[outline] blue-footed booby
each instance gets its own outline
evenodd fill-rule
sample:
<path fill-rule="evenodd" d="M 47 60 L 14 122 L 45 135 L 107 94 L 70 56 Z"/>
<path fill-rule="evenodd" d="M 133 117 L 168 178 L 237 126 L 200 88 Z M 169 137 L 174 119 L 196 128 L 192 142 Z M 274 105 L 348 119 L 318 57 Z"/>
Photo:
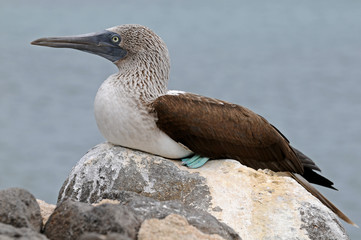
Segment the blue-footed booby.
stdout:
<path fill-rule="evenodd" d="M 244 107 L 219 100 L 181 91 L 168 91 L 167 86 L 170 68 L 170 61 L 167 47 L 161 38 L 150 29 L 140 25 L 121 25 L 96 33 L 65 37 L 57 37 L 41 38 L 31 43 L 36 45 L 60 48 L 71 48 L 99 55 L 113 62 L 118 67 L 119 72 L 108 77 L 103 83 L 97 92 L 94 105 L 96 122 L 103 136 L 113 144 L 140 150 L 172 159 L 182 159 L 188 167 L 200 167 L 209 159 L 234 159 L 247 166 L 256 169 L 268 169 L 278 172 L 285 172 L 296 180 L 306 189 L 345 221 L 353 225 L 354 223 L 309 183 L 313 183 L 335 189 L 331 181 L 317 173 L 320 169 L 312 160 L 293 147 L 282 133 L 261 116 Z"/>

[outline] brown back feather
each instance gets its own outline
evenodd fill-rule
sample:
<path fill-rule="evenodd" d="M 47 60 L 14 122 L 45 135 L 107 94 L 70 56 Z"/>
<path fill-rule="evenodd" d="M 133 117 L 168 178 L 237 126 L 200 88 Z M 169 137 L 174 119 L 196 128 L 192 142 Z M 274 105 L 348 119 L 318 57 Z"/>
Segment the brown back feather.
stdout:
<path fill-rule="evenodd" d="M 188 93 L 187 94 L 171 95 L 165 95 L 160 97 L 153 102 L 153 106 L 157 114 L 157 126 L 174 140 L 183 144 L 196 153 L 211 158 L 228 158 L 235 159 L 246 165 L 255 169 L 266 168 L 276 171 L 289 171 L 303 174 L 304 170 L 302 164 L 297 157 L 287 141 L 267 120 L 244 107 L 223 101 Z"/>

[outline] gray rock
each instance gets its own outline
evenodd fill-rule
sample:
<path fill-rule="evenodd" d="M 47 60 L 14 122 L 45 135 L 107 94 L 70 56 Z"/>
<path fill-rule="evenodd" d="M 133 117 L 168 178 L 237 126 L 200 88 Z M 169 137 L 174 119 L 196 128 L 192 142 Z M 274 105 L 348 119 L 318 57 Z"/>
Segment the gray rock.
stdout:
<path fill-rule="evenodd" d="M 42 225 L 42 219 L 39 206 L 36 200 L 32 194 L 25 190 L 17 188 L 9 188 L 11 189 L 1 190 L 0 193 L 0 222 L 2 223 L 9 224 L 15 227 L 21 228 L 22 227 L 30 228 L 36 232 L 40 232 Z"/>
<path fill-rule="evenodd" d="M 36 232 L 29 228 L 17 228 L 7 224 L 0 223 L 0 240 L 14 240 L 12 239 L 21 240 L 45 240 L 49 239 L 47 238 L 43 235 L 37 232 Z"/>
<path fill-rule="evenodd" d="M 314 215 L 315 212 L 321 211 L 321 209 L 306 202 L 304 202 L 300 209 L 301 217 L 303 223 L 300 228 L 306 230 L 308 235 L 310 239 L 324 240 L 328 240 L 349 239 L 345 230 L 337 220 L 334 215 Z M 330 222 L 335 224 L 333 226 Z"/>
<path fill-rule="evenodd" d="M 226 240 L 220 236 L 216 234 L 211 234 L 211 235 L 203 233 L 193 226 L 189 225 L 188 221 L 182 216 L 176 214 L 172 214 L 163 219 L 154 219 L 156 218 L 146 220 L 142 223 L 141 227 L 138 233 L 138 240 L 160 240 L 158 239 L 167 240 L 175 240 L 173 239 L 182 240 Z"/>
<path fill-rule="evenodd" d="M 247 167 L 234 160 L 213 160 L 198 169 L 191 169 L 181 166 L 180 161 L 175 161 L 145 153 L 113 145 L 108 143 L 96 145 L 83 157 L 73 169 L 63 185 L 58 197 L 59 201 L 68 197 L 81 201 L 93 203 L 99 201 L 107 194 L 116 193 L 123 190 L 135 192 L 141 195 L 162 201 L 178 200 L 185 205 L 200 210 L 206 211 L 235 230 L 243 239 L 262 239 L 266 236 L 270 239 L 313 239 L 322 238 L 326 233 L 336 239 L 348 239 L 344 229 L 334 213 L 313 196 L 293 179 L 281 173 L 275 173 L 269 170 L 255 170 Z M 321 231 L 316 231 L 314 227 L 323 226 Z"/>
<path fill-rule="evenodd" d="M 77 239 L 85 233 L 92 232 L 102 234 L 106 234 L 111 232 L 116 233 L 123 233 L 131 239 L 136 239 L 136 234 L 140 226 L 140 222 L 134 214 L 125 207 L 120 205 L 106 204 L 95 206 L 86 203 L 76 202 L 70 199 L 68 199 L 59 204 L 56 208 L 46 224 L 44 230 L 45 235 L 50 239 L 57 240 Z"/>
<path fill-rule="evenodd" d="M 107 143 L 98 145 L 89 151 L 75 166 L 60 190 L 58 202 L 66 198 L 72 198 L 82 202 L 94 203 L 99 201 L 102 193 L 122 190 L 135 192 L 161 201 L 166 200 L 176 199 L 181 201 L 187 205 L 203 210 L 207 210 L 210 204 L 210 193 L 205 179 L 198 174 L 180 170 L 174 163 L 166 159 L 142 152 L 129 149 Z"/>
<path fill-rule="evenodd" d="M 104 235 L 96 233 L 85 233 L 78 239 L 81 240 L 131 240 L 131 238 L 125 234 L 113 233 L 109 233 L 106 235 Z"/>
<path fill-rule="evenodd" d="M 133 211 L 141 222 L 147 219 L 157 218 L 158 219 L 162 219 L 172 214 L 177 214 L 185 217 L 190 225 L 192 225 L 201 231 L 206 234 L 217 234 L 226 239 L 241 239 L 236 232 L 225 224 L 220 222 L 213 216 L 207 212 L 190 207 L 187 206 L 178 201 L 173 200 L 169 201 L 160 201 L 146 197 L 140 195 L 132 192 L 120 191 L 115 191 L 111 193 L 104 193 L 100 198 L 118 200 L 120 204 L 126 206 L 129 210 Z"/>

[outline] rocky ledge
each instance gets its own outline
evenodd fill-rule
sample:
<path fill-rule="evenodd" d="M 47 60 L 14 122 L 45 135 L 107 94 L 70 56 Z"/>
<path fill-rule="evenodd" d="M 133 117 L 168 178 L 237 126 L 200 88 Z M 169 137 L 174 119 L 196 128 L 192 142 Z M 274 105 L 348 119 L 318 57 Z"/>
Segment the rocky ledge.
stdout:
<path fill-rule="evenodd" d="M 74 167 L 60 190 L 56 208 L 41 201 L 40 206 L 32 195 L 24 190 L 12 189 L 0 191 L 0 239 L 90 239 L 242 239 L 349 239 L 337 216 L 291 178 L 269 171 L 258 171 L 248 168 L 233 160 L 218 160 L 210 161 L 200 169 L 189 169 L 181 165 L 181 161 L 173 161 L 149 154 L 105 143 L 92 148 Z"/>

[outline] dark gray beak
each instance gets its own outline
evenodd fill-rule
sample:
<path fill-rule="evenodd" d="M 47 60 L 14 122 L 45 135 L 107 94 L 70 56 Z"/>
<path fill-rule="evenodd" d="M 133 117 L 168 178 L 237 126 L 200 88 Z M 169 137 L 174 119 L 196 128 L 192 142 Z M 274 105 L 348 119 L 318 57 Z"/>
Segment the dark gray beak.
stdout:
<path fill-rule="evenodd" d="M 58 37 L 40 38 L 30 43 L 34 45 L 53 47 L 58 48 L 71 48 L 83 51 L 101 56 L 113 62 L 117 61 L 124 58 L 127 54 L 127 51 L 119 46 L 121 39 L 120 35 L 116 33 L 108 31 L 103 31 L 105 32 L 87 34 L 74 36 L 64 37 Z"/>

